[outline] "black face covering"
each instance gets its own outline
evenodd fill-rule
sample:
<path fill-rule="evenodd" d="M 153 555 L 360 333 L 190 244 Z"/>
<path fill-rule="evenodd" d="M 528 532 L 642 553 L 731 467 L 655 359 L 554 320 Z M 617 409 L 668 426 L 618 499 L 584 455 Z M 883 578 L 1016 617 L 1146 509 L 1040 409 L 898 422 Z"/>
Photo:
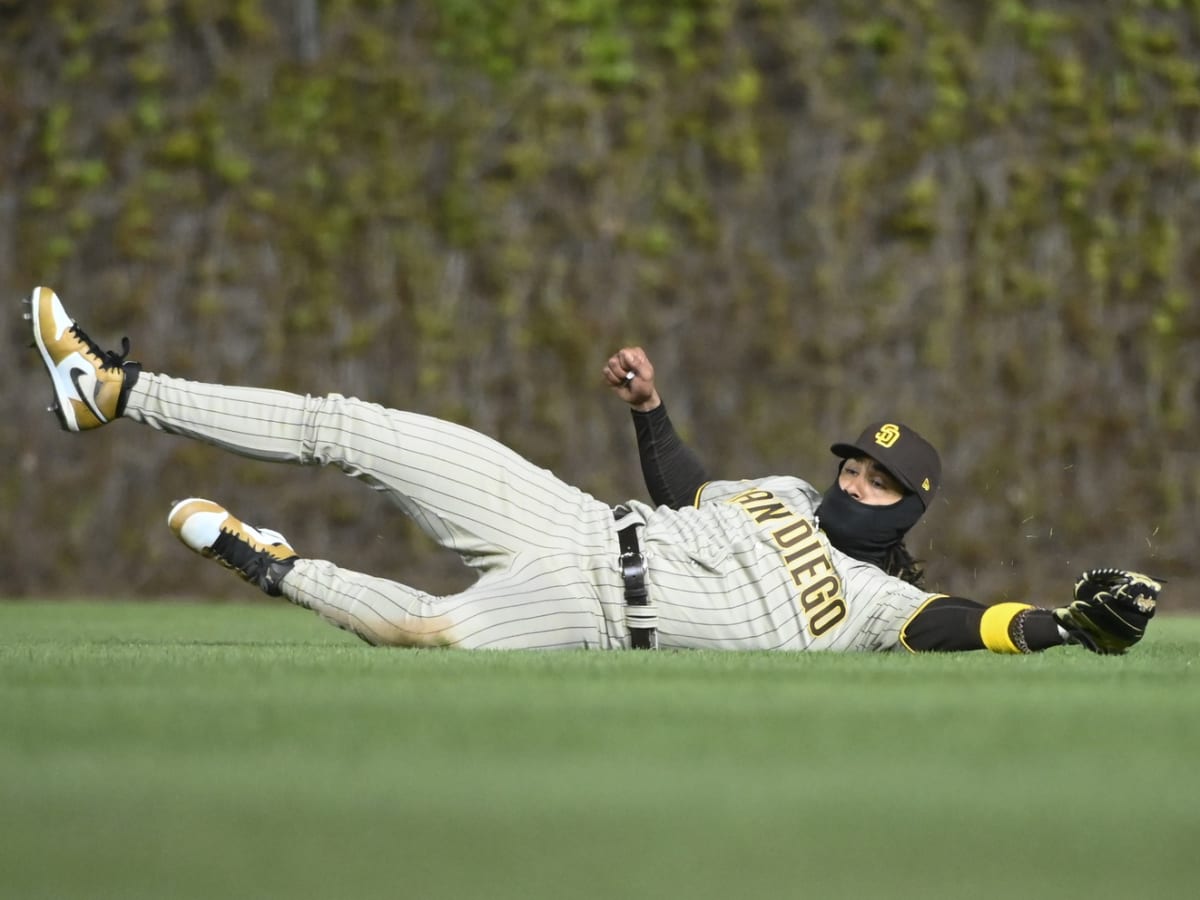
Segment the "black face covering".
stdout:
<path fill-rule="evenodd" d="M 835 547 L 853 558 L 882 566 L 889 549 L 902 540 L 907 532 L 920 518 L 925 508 L 916 494 L 907 493 L 898 502 L 883 506 L 870 505 L 854 499 L 835 482 L 825 493 L 816 514 L 821 528 Z"/>

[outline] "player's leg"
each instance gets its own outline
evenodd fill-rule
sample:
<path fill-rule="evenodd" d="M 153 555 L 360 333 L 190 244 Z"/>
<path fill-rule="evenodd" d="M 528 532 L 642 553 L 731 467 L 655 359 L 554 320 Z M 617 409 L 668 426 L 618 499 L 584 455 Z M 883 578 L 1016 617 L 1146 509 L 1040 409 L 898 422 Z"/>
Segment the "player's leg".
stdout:
<path fill-rule="evenodd" d="M 550 552 L 577 545 L 581 536 L 612 520 L 609 508 L 486 435 L 453 423 L 333 394 L 317 398 L 265 389 L 197 383 L 144 372 L 130 391 L 124 416 L 162 431 L 189 437 L 256 459 L 310 465 L 331 465 L 385 494 L 404 509 L 431 538 L 484 569 L 497 557 L 524 552 Z"/>
<path fill-rule="evenodd" d="M 168 516 L 168 525 L 187 546 L 204 556 L 212 558 L 272 596 L 282 596 L 372 644 L 385 646 L 520 649 L 606 648 L 612 645 L 597 589 L 580 566 L 560 556 L 519 556 L 505 570 L 486 573 L 466 591 L 449 597 L 437 597 L 396 582 L 344 569 L 326 561 L 300 558 L 280 533 L 244 524 L 215 502 L 194 498 L 178 503 Z"/>
<path fill-rule="evenodd" d="M 52 291 L 38 287 L 30 298 L 34 337 L 53 383 L 56 409 L 64 428 L 75 431 L 96 427 L 124 415 L 162 431 L 192 437 L 252 458 L 307 464 L 333 465 L 390 496 L 434 539 L 483 569 L 502 557 L 529 550 L 547 552 L 578 544 L 582 535 L 603 534 L 609 508 L 479 432 L 441 421 L 334 395 L 315 398 L 262 389 L 200 384 L 142 372 L 139 366 L 98 348 L 72 321 Z"/>
<path fill-rule="evenodd" d="M 516 560 L 511 568 L 489 572 L 461 593 L 440 598 L 400 583 L 348 570 L 323 560 L 300 560 L 282 584 L 283 595 L 297 605 L 310 609 L 327 621 L 376 645 L 408 647 L 450 647 L 470 649 L 607 649 L 611 644 L 595 586 L 587 582 L 577 568 L 567 565 L 554 566 L 552 556 Z"/>
<path fill-rule="evenodd" d="M 484 436 L 451 424 L 335 397 L 314 399 L 270 391 L 191 384 L 143 373 L 137 364 L 101 350 L 73 323 L 52 291 L 39 287 L 30 298 L 34 337 L 53 384 L 56 411 L 64 428 L 77 431 L 98 427 L 126 413 L 162 430 L 187 435 L 259 459 L 336 465 L 395 497 L 433 537 L 486 570 L 479 583 L 455 598 L 436 598 L 399 584 L 347 571 L 328 563 L 299 559 L 279 534 L 242 525 L 218 507 L 195 520 L 201 536 L 177 532 L 192 549 L 217 559 L 269 593 L 284 595 L 373 642 L 470 646 L 607 646 L 610 629 L 599 609 L 598 588 L 611 595 L 607 604 L 619 613 L 619 575 L 611 563 L 617 552 L 609 508 Z"/>

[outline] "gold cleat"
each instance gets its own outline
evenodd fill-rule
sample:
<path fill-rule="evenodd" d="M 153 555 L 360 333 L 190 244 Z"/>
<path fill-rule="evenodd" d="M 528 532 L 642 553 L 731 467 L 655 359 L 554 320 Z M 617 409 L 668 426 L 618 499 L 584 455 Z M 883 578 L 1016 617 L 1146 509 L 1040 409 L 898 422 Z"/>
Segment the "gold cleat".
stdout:
<path fill-rule="evenodd" d="M 122 339 L 122 352 L 102 351 L 68 315 L 54 291 L 46 287 L 36 287 L 25 303 L 30 307 L 24 317 L 32 322 L 33 344 L 39 351 L 52 381 L 55 399 L 49 410 L 55 412 L 64 430 L 76 432 L 99 427 L 120 416 L 124 409 L 128 394 L 140 371 L 140 364 L 126 361 L 130 347 L 128 338 Z"/>
<path fill-rule="evenodd" d="M 281 595 L 280 583 L 299 557 L 283 535 L 271 530 L 246 525 L 217 503 L 199 498 L 189 498 L 175 504 L 168 515 L 168 526 L 186 546 L 203 556 L 213 559 L 272 596 Z"/>

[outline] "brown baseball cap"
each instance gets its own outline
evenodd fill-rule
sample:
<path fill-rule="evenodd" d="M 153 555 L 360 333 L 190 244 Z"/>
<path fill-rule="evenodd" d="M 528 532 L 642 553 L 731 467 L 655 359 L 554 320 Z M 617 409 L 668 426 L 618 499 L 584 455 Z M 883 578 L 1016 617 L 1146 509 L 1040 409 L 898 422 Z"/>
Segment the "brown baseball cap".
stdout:
<path fill-rule="evenodd" d="M 940 484 L 941 472 L 940 458 L 935 448 L 915 431 L 902 424 L 881 421 L 868 425 L 854 443 L 834 443 L 830 450 L 842 459 L 865 455 L 874 459 L 921 499 L 926 509 Z"/>

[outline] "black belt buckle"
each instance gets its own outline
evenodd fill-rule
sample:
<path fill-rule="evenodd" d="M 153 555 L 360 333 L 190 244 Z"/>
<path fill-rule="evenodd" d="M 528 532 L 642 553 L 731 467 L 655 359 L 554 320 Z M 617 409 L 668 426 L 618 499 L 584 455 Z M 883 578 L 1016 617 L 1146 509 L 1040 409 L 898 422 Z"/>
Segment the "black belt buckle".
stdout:
<path fill-rule="evenodd" d="M 621 562 L 622 577 L 624 581 L 626 602 L 632 605 L 648 605 L 648 593 L 645 587 L 645 564 L 644 559 L 640 553 L 623 553 L 620 558 Z"/>

